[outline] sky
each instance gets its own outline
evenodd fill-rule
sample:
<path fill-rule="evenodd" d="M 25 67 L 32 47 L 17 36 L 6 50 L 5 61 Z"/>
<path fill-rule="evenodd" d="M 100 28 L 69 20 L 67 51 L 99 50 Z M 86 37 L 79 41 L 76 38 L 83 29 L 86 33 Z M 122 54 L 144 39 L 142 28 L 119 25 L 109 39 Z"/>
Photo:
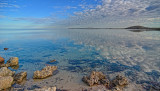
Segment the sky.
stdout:
<path fill-rule="evenodd" d="M 109 27 L 117 28 L 121 28 L 136 25 L 140 25 L 148 27 L 160 27 L 160 0 L 0 0 L 0 29 L 48 29 L 61 28 L 84 27 L 88 27 L 111 28 Z"/>

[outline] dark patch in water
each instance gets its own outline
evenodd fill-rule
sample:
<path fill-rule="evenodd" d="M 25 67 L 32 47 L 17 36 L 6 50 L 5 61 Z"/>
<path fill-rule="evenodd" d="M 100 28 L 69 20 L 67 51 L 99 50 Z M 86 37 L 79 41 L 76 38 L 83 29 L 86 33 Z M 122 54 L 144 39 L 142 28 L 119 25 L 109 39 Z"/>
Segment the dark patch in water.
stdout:
<path fill-rule="evenodd" d="M 26 62 L 32 63 L 36 63 L 43 62 L 43 60 L 38 60 L 28 59 L 26 60 L 20 60 L 21 62 L 25 62 L 23 64 Z"/>
<path fill-rule="evenodd" d="M 74 66 L 70 66 L 65 70 L 68 70 L 74 72 L 81 72 L 88 71 L 88 68 L 87 70 L 85 69 L 86 67 L 84 67 L 84 64 L 88 66 L 87 67 L 92 68 L 90 69 L 101 68 L 101 70 L 113 72 L 118 72 L 123 71 L 128 69 L 140 71 L 141 69 L 141 67 L 136 65 L 136 66 L 131 67 L 129 66 L 123 65 L 119 63 L 111 63 L 106 60 L 95 60 L 84 59 L 80 60 L 68 60 L 69 64 L 71 64 Z"/>
<path fill-rule="evenodd" d="M 103 60 L 93 60 L 93 61 L 89 63 L 91 68 L 93 68 L 102 67 L 103 63 L 104 65 Z"/>
<path fill-rule="evenodd" d="M 74 66 L 68 66 L 66 70 L 65 68 L 65 70 L 73 72 L 77 72 L 76 69 L 76 67 Z"/>
<path fill-rule="evenodd" d="M 66 70 L 65 68 L 64 70 L 65 70 L 78 73 L 81 72 L 79 73 L 84 72 L 88 72 L 92 69 L 88 69 L 88 67 L 84 66 L 67 66 Z"/>
<path fill-rule="evenodd" d="M 127 45 L 126 43 L 126 47 L 130 48 L 136 46 L 132 43 L 128 43 Z"/>
<path fill-rule="evenodd" d="M 53 55 L 51 54 L 47 54 L 49 55 L 45 55 L 42 57 L 49 57 Z"/>
<path fill-rule="evenodd" d="M 160 72 L 154 70 L 151 72 L 146 72 L 146 74 L 152 76 L 154 78 L 152 79 L 158 80 L 160 76 Z"/>
<path fill-rule="evenodd" d="M 134 69 L 138 71 L 141 71 L 142 70 L 140 66 L 136 65 L 132 67 Z"/>
<path fill-rule="evenodd" d="M 101 55 L 98 53 L 98 52 L 92 52 L 91 56 Z"/>
<path fill-rule="evenodd" d="M 80 60 L 68 60 L 68 63 L 74 65 L 84 64 L 89 62 L 92 61 L 87 59 L 84 59 Z"/>
<path fill-rule="evenodd" d="M 143 49 L 148 50 L 153 50 L 153 48 L 152 47 L 145 45 L 147 46 L 142 46 Z"/>
<path fill-rule="evenodd" d="M 64 48 L 60 48 L 60 52 L 58 53 L 67 53 L 68 52 L 67 49 Z"/>
<path fill-rule="evenodd" d="M 53 75 L 55 75 L 59 73 L 58 69 L 57 71 L 56 69 L 54 72 L 53 70 Z"/>
<path fill-rule="evenodd" d="M 29 89 L 28 87 L 27 90 L 33 90 L 37 88 L 42 88 L 36 85 L 32 85 Z"/>
<path fill-rule="evenodd" d="M 124 65 L 113 63 L 111 63 L 105 66 L 107 70 L 107 71 L 118 72 L 123 71 L 127 69 L 129 69 L 129 67 Z"/>

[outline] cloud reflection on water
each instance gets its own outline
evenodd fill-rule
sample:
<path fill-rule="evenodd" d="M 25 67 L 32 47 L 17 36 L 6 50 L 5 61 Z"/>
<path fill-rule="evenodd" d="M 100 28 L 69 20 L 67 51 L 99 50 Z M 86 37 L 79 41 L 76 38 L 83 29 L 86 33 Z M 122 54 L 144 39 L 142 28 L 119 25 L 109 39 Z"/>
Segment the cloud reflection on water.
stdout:
<path fill-rule="evenodd" d="M 34 41 L 30 41 L 31 45 L 27 44 L 25 49 L 28 49 L 27 45 L 32 47 L 29 49 L 33 51 L 34 52 L 29 55 L 35 55 L 33 56 L 29 56 L 23 57 L 21 58 L 25 58 L 39 60 L 50 60 L 56 58 L 59 60 L 69 60 L 62 63 L 61 61 L 56 64 L 63 68 L 60 69 L 65 69 L 70 70 L 74 72 L 87 72 L 91 70 L 92 69 L 99 70 L 108 73 L 111 71 L 114 71 L 110 73 L 113 73 L 120 72 L 127 75 L 130 79 L 137 81 L 155 81 L 159 82 L 160 72 L 160 61 L 159 63 L 160 57 L 160 53 L 159 55 L 160 49 L 160 32 L 155 31 L 149 32 L 144 32 L 136 33 L 125 30 L 105 30 L 101 29 L 101 30 L 92 29 L 84 30 L 86 29 L 80 30 L 73 29 L 69 30 L 56 30 L 50 31 L 52 30 L 37 32 L 39 31 L 25 32 L 12 34 L 12 36 L 9 36 L 9 40 L 20 40 L 25 43 L 30 43 L 23 40 L 25 39 Z M 39 65 L 44 65 L 45 63 L 41 61 Z M 44 42 L 47 40 L 52 41 L 52 43 L 48 42 Z M 83 62 L 88 59 L 87 63 Z M 61 59 L 59 55 L 63 55 Z M 36 69 L 40 69 L 38 65 L 37 67 Z M 43 56 L 45 55 L 52 55 L 50 56 Z M 36 50 L 37 47 L 40 50 Z M 45 46 L 40 46 L 42 45 L 47 45 Z M 22 54 L 24 53 L 22 50 Z M 40 43 L 43 42 L 45 43 Z M 26 51 L 29 52 L 31 51 Z M 77 65 L 72 65 L 75 64 Z"/>

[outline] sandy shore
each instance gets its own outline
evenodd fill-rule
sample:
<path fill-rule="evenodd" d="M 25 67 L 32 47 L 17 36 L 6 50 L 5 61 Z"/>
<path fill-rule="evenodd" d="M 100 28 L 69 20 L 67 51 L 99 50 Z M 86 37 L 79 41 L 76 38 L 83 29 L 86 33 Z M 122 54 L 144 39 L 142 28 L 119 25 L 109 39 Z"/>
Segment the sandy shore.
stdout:
<path fill-rule="evenodd" d="M 40 79 L 35 80 L 31 79 L 27 79 L 29 80 L 24 84 L 19 85 L 17 84 L 13 86 L 15 89 L 19 89 L 32 90 L 36 88 L 45 87 L 43 86 L 51 87 L 55 86 L 58 89 L 70 91 L 109 91 L 105 86 L 101 85 L 92 86 L 92 87 L 89 86 L 82 81 L 82 77 L 84 77 L 80 74 L 66 71 L 61 71 L 57 73 L 58 74 L 52 76 L 45 79 L 42 79 L 38 80 Z M 136 83 L 131 83 L 122 90 L 127 91 L 140 91 L 144 90 L 141 85 L 135 84 Z"/>

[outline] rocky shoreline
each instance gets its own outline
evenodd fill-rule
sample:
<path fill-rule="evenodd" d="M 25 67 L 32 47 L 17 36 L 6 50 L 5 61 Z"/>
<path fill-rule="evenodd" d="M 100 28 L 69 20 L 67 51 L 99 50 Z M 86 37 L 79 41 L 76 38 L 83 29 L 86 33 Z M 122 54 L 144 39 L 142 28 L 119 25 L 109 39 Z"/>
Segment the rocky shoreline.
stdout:
<path fill-rule="evenodd" d="M 17 57 L 11 57 L 6 63 L 5 65 L 5 59 L 1 57 L 0 58 L 0 90 L 5 90 L 12 87 L 13 84 L 19 84 L 23 82 L 23 80 L 26 80 L 27 74 L 27 72 L 22 72 L 15 74 L 15 71 L 11 71 L 11 70 L 7 68 L 9 67 L 14 67 L 19 65 L 19 58 Z M 40 71 L 36 71 L 34 72 L 33 79 L 43 79 L 47 77 L 52 76 L 53 72 L 53 71 L 57 70 L 57 66 L 47 66 Z M 56 88 L 54 86 L 53 88 L 51 87 L 47 88 L 45 87 L 40 89 L 35 89 L 35 91 L 44 90 L 55 91 L 57 90 L 52 90 Z"/>
<path fill-rule="evenodd" d="M 128 81 L 129 80 L 125 77 L 118 75 L 112 80 L 111 81 L 108 79 L 106 77 L 102 72 L 98 72 L 92 71 L 90 75 L 89 76 L 85 76 L 82 78 L 82 82 L 83 80 L 86 84 L 87 82 L 87 85 L 91 86 L 98 85 L 103 85 L 108 89 L 112 89 L 110 90 L 116 91 L 123 90 L 123 88 L 129 84 Z"/>
<path fill-rule="evenodd" d="M 57 89 L 57 87 L 52 85 L 53 86 L 45 86 L 45 85 L 42 87 L 34 87 L 36 88 L 29 90 L 28 88 L 27 90 L 23 88 L 17 88 L 11 87 L 16 84 L 20 84 L 26 80 L 27 78 L 27 72 L 20 72 L 16 74 L 15 75 L 15 71 L 11 71 L 8 67 L 12 67 L 11 68 L 19 65 L 19 61 L 18 57 L 12 57 L 5 63 L 5 59 L 1 57 L 0 58 L 0 91 L 2 90 L 3 91 L 25 91 L 23 90 L 28 91 L 69 91 L 71 90 L 67 90 Z M 99 87 L 105 91 L 124 91 L 124 90 L 126 91 L 126 87 L 128 87 L 127 90 L 131 90 L 135 89 L 136 86 L 139 86 L 131 83 L 130 82 L 125 76 L 117 75 L 112 79 L 109 79 L 108 76 L 101 72 L 96 71 L 92 71 L 88 76 L 84 76 L 83 75 L 82 80 L 87 86 L 88 84 L 88 88 L 95 88 L 93 89 L 82 89 L 77 91 L 97 91 L 95 90 Z M 43 68 L 43 69 L 35 71 L 33 75 L 33 79 L 45 79 L 53 75 L 53 72 L 57 70 L 58 67 L 56 66 L 47 66 Z M 160 90 L 160 86 L 159 85 L 157 86 L 152 87 L 153 91 L 158 91 Z M 139 89 L 143 88 L 141 87 L 141 85 Z"/>
<path fill-rule="evenodd" d="M 11 70 L 7 68 L 9 67 L 18 66 L 19 65 L 19 61 L 18 57 L 12 57 L 5 63 L 7 64 L 3 64 L 6 62 L 4 62 L 4 58 L 1 57 L 0 63 L 1 61 L 0 68 L 0 90 L 4 90 L 11 87 L 13 84 L 17 83 L 21 83 L 23 80 L 24 79 L 27 77 L 27 72 L 22 72 L 15 74 L 15 71 L 11 71 Z"/>

